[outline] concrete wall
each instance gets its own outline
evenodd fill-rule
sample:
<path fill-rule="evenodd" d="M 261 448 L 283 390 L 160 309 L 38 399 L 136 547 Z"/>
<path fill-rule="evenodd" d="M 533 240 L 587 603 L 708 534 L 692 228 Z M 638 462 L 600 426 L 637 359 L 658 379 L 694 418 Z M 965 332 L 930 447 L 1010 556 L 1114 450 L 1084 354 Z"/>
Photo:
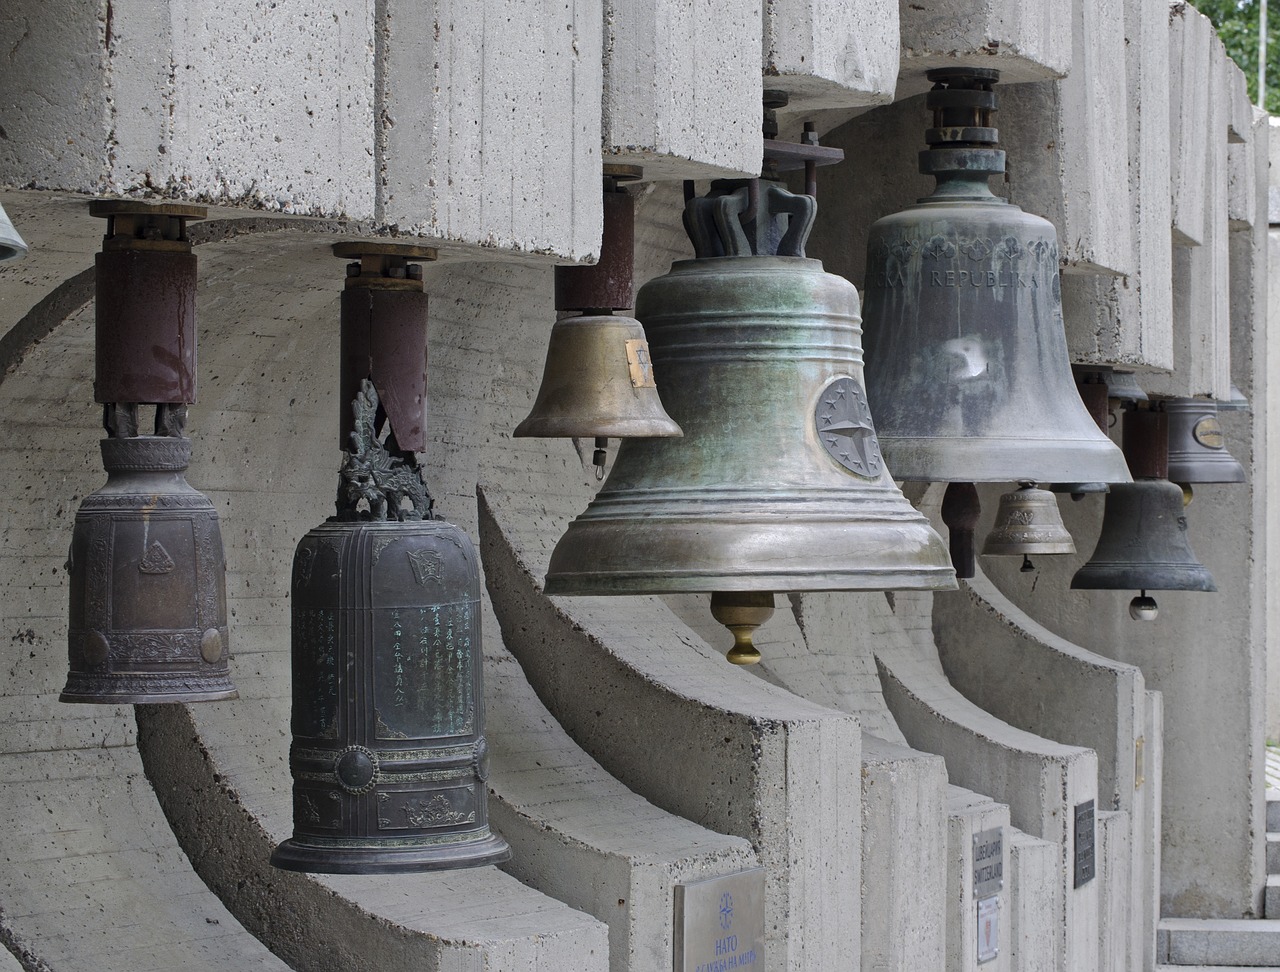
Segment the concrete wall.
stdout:
<path fill-rule="evenodd" d="M 536 0 L 354 0 L 324 7 L 295 0 L 21 3 L 0 10 L 0 200 L 33 249 L 26 261 L 0 269 L 0 389 L 10 490 L 0 512 L 6 671 L 0 739 L 11 825 L 0 840 L 0 940 L 25 968 L 595 968 L 647 972 L 670 968 L 675 883 L 764 866 L 767 970 L 977 970 L 972 834 L 998 825 L 1006 830 L 999 958 L 981 971 L 1153 969 L 1157 917 L 1257 915 L 1261 885 L 1260 758 L 1264 725 L 1280 737 L 1280 662 L 1262 667 L 1280 624 L 1271 588 L 1279 472 L 1266 287 L 1280 243 L 1265 235 L 1270 131 L 1205 20 L 1184 2 L 959 0 L 936 6 L 890 0 Z M 757 173 L 762 89 L 785 89 L 784 135 L 809 120 L 848 160 L 824 172 L 811 254 L 860 285 L 869 224 L 930 191 L 914 164 L 923 143 L 925 70 L 968 63 L 1002 70 L 1000 126 L 1011 175 L 994 189 L 1056 224 L 1062 247 L 1068 341 L 1074 359 L 1136 366 L 1152 393 L 1226 396 L 1234 382 L 1251 404 L 1222 421 L 1248 483 L 1200 488 L 1188 514 L 1195 548 L 1218 580 L 1220 595 L 1161 595 L 1162 619 L 1144 628 L 1126 619 L 1126 594 L 1068 592 L 1070 573 L 1093 549 L 1102 501 L 1061 504 L 1080 551 L 1025 575 L 998 563 L 954 595 L 804 593 L 785 600 L 758 637 L 766 661 L 752 672 L 723 664 L 727 638 L 699 596 L 549 600 L 540 585 L 552 544 L 596 488 L 585 443 L 510 438 L 534 398 L 553 312 L 551 264 L 595 261 L 601 238 L 600 164 L 638 164 L 637 282 L 688 256 L 677 182 Z M 441 261 L 425 269 L 431 301 L 431 444 L 424 461 L 439 509 L 482 547 L 492 823 L 516 850 L 504 868 L 385 878 L 308 877 L 269 869 L 267 851 L 288 832 L 288 569 L 296 539 L 330 512 L 336 463 L 333 343 L 342 266 L 328 251 L 334 240 L 397 236 L 440 245 Z M 192 232 L 200 262 L 201 401 L 192 409 L 193 483 L 216 501 L 226 540 L 236 702 L 129 711 L 60 706 L 67 585 L 63 554 L 75 505 L 102 481 L 91 391 L 93 259 L 103 233 L 86 200 L 122 196 L 206 201 L 216 207 Z M 1098 800 L 1098 877 L 1078 890 L 1070 882 L 1072 808 Z M 935 514 L 939 492 L 914 483 L 909 495 Z"/>

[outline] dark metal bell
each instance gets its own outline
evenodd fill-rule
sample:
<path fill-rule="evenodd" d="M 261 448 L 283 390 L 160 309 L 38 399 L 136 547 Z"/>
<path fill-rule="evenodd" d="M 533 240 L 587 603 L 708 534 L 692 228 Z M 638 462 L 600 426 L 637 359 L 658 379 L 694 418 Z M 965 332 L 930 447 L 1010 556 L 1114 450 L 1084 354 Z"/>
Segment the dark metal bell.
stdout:
<path fill-rule="evenodd" d="M 1005 172 L 1005 153 L 995 147 L 999 132 L 991 126 L 997 70 L 948 67 L 928 72 L 936 87 L 926 97 L 935 119 L 925 138 L 931 147 L 920 155 L 920 171 L 937 177 L 936 191 L 913 206 L 873 224 L 868 245 L 865 302 L 868 395 L 888 466 L 899 480 L 948 481 L 1129 482 L 1122 453 L 1089 417 L 1072 382 L 1061 310 L 1058 243 L 1053 225 L 991 194 L 988 178 Z"/>
<path fill-rule="evenodd" d="M 1226 449 L 1224 435 L 1218 419 L 1219 406 L 1216 402 L 1202 399 L 1182 398 L 1162 401 L 1161 408 L 1168 416 L 1168 479 L 1179 484 L 1218 483 L 1240 483 L 1245 481 L 1245 472 L 1242 465 Z"/>
<path fill-rule="evenodd" d="M 294 803 L 294 836 L 276 847 L 271 864 L 290 870 L 342 873 L 385 873 L 467 867 L 499 862 L 511 856 L 507 843 L 489 830 L 487 811 L 487 750 L 484 734 L 478 557 L 463 531 L 437 518 L 415 454 L 404 443 L 425 444 L 426 302 L 420 265 L 405 261 L 431 258 L 433 252 L 409 244 L 364 243 L 335 245 L 336 255 L 362 257 L 350 267 L 342 309 L 343 395 L 350 398 L 336 516 L 306 534 L 296 550 L 292 582 L 293 741 L 290 754 Z M 344 353 L 349 349 L 388 347 L 393 336 L 401 360 L 373 353 Z M 399 409 L 383 407 L 381 390 L 401 403 Z"/>
<path fill-rule="evenodd" d="M 862 382 L 858 296 L 852 285 L 802 254 L 817 202 L 762 181 L 758 184 L 719 183 L 708 198 L 689 199 L 684 218 L 699 257 L 674 263 L 668 273 L 644 285 L 637 298 L 637 317 L 643 322 L 668 411 L 684 431 L 684 438 L 624 439 L 608 478 L 585 512 L 573 521 L 552 554 L 545 587 L 548 594 L 595 594 L 952 588 L 955 581 L 942 540 L 901 494 L 881 457 Z"/>
<path fill-rule="evenodd" d="M 1054 493 L 1023 482 L 1018 490 L 1002 495 L 991 532 L 984 543 L 983 554 L 989 556 L 1027 556 L 1035 554 L 1066 554 L 1075 552 L 1075 546 L 1071 536 L 1064 526 Z"/>
<path fill-rule="evenodd" d="M 1212 576 L 1196 557 L 1189 544 L 1182 489 L 1167 480 L 1149 479 L 1127 484 L 1115 484 L 1106 498 L 1103 522 L 1097 545 L 1089 561 L 1073 576 L 1072 589 L 1161 590 L 1217 591 Z"/>
<path fill-rule="evenodd" d="M 109 481 L 84 499 L 76 516 L 70 555 L 69 677 L 59 699 L 64 702 L 127 703 L 212 701 L 237 697 L 228 672 L 228 637 L 223 550 L 216 511 L 209 499 L 188 485 L 184 478 L 192 449 L 188 439 L 162 435 L 103 439 L 100 446 Z"/>

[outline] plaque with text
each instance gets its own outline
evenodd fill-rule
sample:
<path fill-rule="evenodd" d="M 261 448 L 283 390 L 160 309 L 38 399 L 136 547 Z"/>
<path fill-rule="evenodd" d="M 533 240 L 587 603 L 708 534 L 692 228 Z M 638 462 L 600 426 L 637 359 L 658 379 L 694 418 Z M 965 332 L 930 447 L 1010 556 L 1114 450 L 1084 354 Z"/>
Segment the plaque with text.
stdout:
<path fill-rule="evenodd" d="M 727 972 L 738 969 L 764 970 L 764 868 L 753 869 L 698 881 L 677 884 L 674 889 L 674 972 Z"/>
<path fill-rule="evenodd" d="M 978 900 L 977 911 L 977 963 L 981 964 L 993 960 L 998 956 L 999 930 L 999 897 L 994 896 Z"/>
<path fill-rule="evenodd" d="M 973 894 L 975 899 L 983 899 L 997 894 L 1003 889 L 1003 827 L 997 827 L 974 834 L 972 839 L 973 847 Z"/>
<path fill-rule="evenodd" d="M 1079 888 L 1093 879 L 1095 875 L 1095 805 L 1093 799 L 1075 806 L 1074 847 L 1074 887 Z"/>

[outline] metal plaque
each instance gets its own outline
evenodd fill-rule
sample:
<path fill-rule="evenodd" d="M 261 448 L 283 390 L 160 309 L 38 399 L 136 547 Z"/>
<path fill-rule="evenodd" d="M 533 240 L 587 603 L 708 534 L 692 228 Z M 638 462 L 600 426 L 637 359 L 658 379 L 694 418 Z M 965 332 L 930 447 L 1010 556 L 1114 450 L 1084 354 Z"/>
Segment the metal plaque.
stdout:
<path fill-rule="evenodd" d="M 998 827 L 973 834 L 973 893 L 975 898 L 983 899 L 996 894 L 1003 888 L 1003 827 Z"/>
<path fill-rule="evenodd" d="M 1079 888 L 1093 879 L 1095 875 L 1095 805 L 1093 799 L 1075 806 L 1074 877 L 1074 887 Z"/>
<path fill-rule="evenodd" d="M 977 906 L 977 963 L 981 964 L 993 960 L 998 956 L 999 930 L 999 897 L 994 896 L 980 899 Z"/>
<path fill-rule="evenodd" d="M 647 341 L 640 339 L 627 339 L 625 343 L 630 378 L 632 386 L 636 388 L 647 387 L 656 387 L 652 366 L 652 362 Z"/>
<path fill-rule="evenodd" d="M 675 889 L 674 972 L 726 972 L 730 969 L 761 969 L 765 968 L 764 945 L 764 868 L 756 868 L 705 880 L 676 884 Z"/>

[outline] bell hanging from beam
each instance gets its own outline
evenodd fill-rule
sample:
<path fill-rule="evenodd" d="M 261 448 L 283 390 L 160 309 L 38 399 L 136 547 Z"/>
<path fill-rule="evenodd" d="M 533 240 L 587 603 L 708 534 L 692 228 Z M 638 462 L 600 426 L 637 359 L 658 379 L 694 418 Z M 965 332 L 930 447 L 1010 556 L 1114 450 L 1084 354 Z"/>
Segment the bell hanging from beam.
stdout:
<path fill-rule="evenodd" d="M 196 399 L 196 260 L 186 233 L 187 220 L 204 218 L 205 207 L 171 203 L 152 205 L 130 201 L 91 202 L 90 214 L 108 219 L 103 248 L 96 258 L 95 399 L 102 404 L 107 437 L 100 442 L 108 483 L 85 498 L 76 514 L 69 559 L 70 587 L 68 642 L 70 670 L 60 701 L 110 704 L 213 701 L 237 697 L 230 679 L 224 555 L 217 514 L 211 502 L 183 479 L 192 451 L 185 430 L 188 404 Z M 139 434 L 139 409 L 154 406 L 154 435 Z"/>
<path fill-rule="evenodd" d="M 1112 486 L 1107 496 L 1100 536 L 1090 560 L 1072 578 L 1071 589 L 1139 590 L 1130 605 L 1130 616 L 1136 620 L 1155 620 L 1159 608 L 1147 590 L 1217 591 L 1212 576 L 1193 554 L 1187 535 L 1183 490 L 1165 477 L 1168 465 L 1168 434 L 1167 413 L 1157 408 L 1134 408 L 1125 412 L 1122 427 L 1125 454 L 1136 481 Z"/>
<path fill-rule="evenodd" d="M 514 430 L 514 437 L 566 437 L 595 439 L 594 461 L 598 477 L 603 478 L 608 438 L 680 436 L 681 429 L 662 408 L 643 328 L 637 319 L 616 313 L 633 305 L 634 227 L 634 198 L 621 186 L 622 182 L 639 178 L 643 171 L 633 166 L 605 165 L 603 236 L 600 260 L 593 266 L 555 268 L 555 310 L 577 313 L 559 319 L 552 327 L 542 381 L 532 411 Z"/>
<path fill-rule="evenodd" d="M 1210 483 L 1241 483 L 1245 481 L 1244 467 L 1227 451 L 1224 434 L 1218 419 L 1219 404 L 1211 400 L 1188 398 L 1163 399 L 1159 407 L 1168 415 L 1168 478 L 1188 490 L 1191 484 Z"/>
<path fill-rule="evenodd" d="M 1035 487 L 1035 483 L 1023 482 L 1016 491 L 1002 495 L 991 532 L 986 539 L 983 550 L 984 556 L 1023 556 L 1022 572 L 1034 570 L 1030 555 L 1054 555 L 1075 553 L 1075 546 L 1071 536 L 1063 524 L 1055 495 L 1051 491 Z"/>
<path fill-rule="evenodd" d="M 1105 436 L 1113 420 L 1110 405 L 1111 399 L 1109 382 L 1114 370 L 1107 365 L 1089 364 L 1085 365 L 1072 365 L 1072 370 L 1081 399 L 1086 409 Z M 1088 495 L 1108 492 L 1109 484 L 1102 482 L 1074 482 L 1053 483 L 1049 488 L 1052 492 L 1069 494 L 1073 500 L 1078 501 Z"/>
<path fill-rule="evenodd" d="M 941 539 L 898 490 L 882 457 L 863 386 L 858 297 L 852 285 L 803 253 L 816 213 L 816 200 L 763 179 L 715 182 L 706 198 L 688 197 L 683 220 L 698 256 L 674 263 L 668 273 L 642 286 L 636 301 L 669 414 L 684 429 L 684 438 L 623 439 L 609 477 L 585 511 L 572 522 L 552 553 L 545 589 L 548 594 L 621 594 L 711 591 L 713 608 L 735 632 L 734 662 L 749 663 L 759 657 L 744 636 L 771 613 L 773 592 L 833 590 L 951 589 L 955 580 Z M 788 164 L 807 151 L 810 163 L 833 150 L 810 143 L 773 149 Z"/>
<path fill-rule="evenodd" d="M 998 70 L 944 67 L 927 73 L 934 86 L 926 98 L 934 120 L 925 137 L 930 148 L 920 153 L 920 171 L 937 177 L 935 192 L 908 209 L 877 221 L 869 233 L 865 294 L 868 398 L 877 420 L 885 460 L 897 479 L 956 482 L 1129 482 L 1122 453 L 1089 417 L 1072 380 L 1061 311 L 1058 244 L 1053 225 L 991 194 L 988 178 L 1005 172 L 1005 153 L 995 147 L 999 132 L 992 126 Z"/>
<path fill-rule="evenodd" d="M 446 869 L 497 863 L 511 856 L 506 842 L 488 829 L 487 808 L 488 757 L 484 733 L 478 556 L 464 531 L 436 517 L 415 453 L 426 446 L 427 297 L 418 260 L 435 258 L 430 248 L 398 243 L 336 244 L 335 255 L 360 258 L 350 264 L 342 300 L 341 369 L 344 450 L 335 516 L 308 533 L 297 546 L 292 576 L 292 747 L 294 836 L 277 847 L 270 861 L 277 867 L 300 871 L 371 874 Z"/>

